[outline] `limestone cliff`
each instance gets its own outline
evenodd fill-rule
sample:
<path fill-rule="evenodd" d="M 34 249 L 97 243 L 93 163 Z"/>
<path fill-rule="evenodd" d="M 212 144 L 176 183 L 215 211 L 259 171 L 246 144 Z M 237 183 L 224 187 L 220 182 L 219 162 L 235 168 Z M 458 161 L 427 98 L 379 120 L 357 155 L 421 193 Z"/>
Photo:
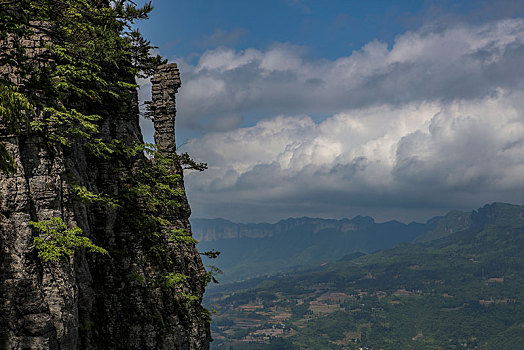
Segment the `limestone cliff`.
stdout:
<path fill-rule="evenodd" d="M 210 337 L 207 311 L 199 304 L 204 291 L 207 275 L 195 246 L 190 240 L 169 240 L 164 234 L 166 230 L 173 229 L 190 234 L 190 210 L 185 194 L 181 190 L 176 198 L 178 205 L 161 208 L 163 218 L 168 218 L 172 227 L 164 227 L 158 232 L 145 226 L 149 233 L 145 234 L 139 217 L 144 210 L 140 203 L 130 203 L 125 200 L 130 182 L 142 168 L 155 162 L 139 152 L 129 157 L 120 156 L 116 153 L 106 158 L 95 157 L 78 141 L 67 147 L 48 141 L 45 134 L 29 131 L 13 134 L 1 129 L 0 140 L 15 159 L 17 171 L 13 174 L 0 173 L 0 349 L 208 349 Z M 172 171 L 180 176 L 177 189 L 184 189 L 182 169 L 177 160 L 174 147 L 175 94 L 180 84 L 177 65 L 160 66 L 153 80 L 153 109 L 158 114 L 155 118 L 156 139 L 160 153 L 172 161 Z M 40 234 L 28 222 L 46 220 L 53 217 L 61 218 L 68 226 L 81 228 L 84 235 L 109 252 L 109 256 L 92 254 L 83 250 L 76 251 L 71 259 L 45 262 L 38 258 L 32 240 Z M 100 139 L 108 144 L 116 140 L 126 145 L 141 144 L 142 137 L 139 125 L 137 95 L 132 91 L 130 98 L 112 111 L 111 117 L 98 121 Z M 73 184 L 93 193 L 120 199 L 117 207 L 80 200 L 73 190 Z M 185 277 L 175 286 L 166 285 L 166 277 L 173 273 Z M 40 43 L 38 38 L 27 46 L 38 47 Z"/>

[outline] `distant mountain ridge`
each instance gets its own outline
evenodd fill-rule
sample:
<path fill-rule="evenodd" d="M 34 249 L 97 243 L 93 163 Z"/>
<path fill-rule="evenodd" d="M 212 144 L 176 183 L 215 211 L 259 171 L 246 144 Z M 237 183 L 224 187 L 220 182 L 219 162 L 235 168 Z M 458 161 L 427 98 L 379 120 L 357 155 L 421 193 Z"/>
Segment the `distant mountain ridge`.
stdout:
<path fill-rule="evenodd" d="M 414 242 L 428 242 L 442 238 L 463 230 L 474 227 L 480 227 L 487 224 L 504 225 L 524 225 L 524 206 L 505 203 L 494 203 L 487 204 L 480 208 L 471 212 L 452 211 L 444 216 L 433 218 L 427 221 L 428 225 L 434 226 L 434 228 L 429 230 L 427 233 L 416 238 Z"/>
<path fill-rule="evenodd" d="M 426 242 L 437 239 L 467 228 L 474 222 L 488 222 L 501 219 L 501 215 L 524 218 L 524 206 L 495 202 L 469 212 L 454 210 L 443 216 L 436 216 L 423 223 L 413 222 L 406 224 L 393 220 L 377 224 L 372 217 L 358 215 L 351 219 L 331 219 L 304 217 L 283 219 L 273 224 L 267 223 L 238 223 L 222 218 L 211 219 L 201 218 L 191 219 L 194 238 L 202 242 L 209 242 L 224 239 L 259 238 L 268 237 L 284 233 L 297 227 L 308 225 L 314 227 L 314 233 L 327 229 L 333 229 L 340 232 L 356 231 L 376 225 L 418 226 L 428 231 L 416 238 L 415 242 Z M 512 212 L 511 216 L 508 211 Z"/>
<path fill-rule="evenodd" d="M 443 238 L 476 225 L 482 225 L 489 223 L 513 222 L 518 225 L 520 218 L 524 218 L 524 206 L 501 203 L 492 203 L 472 212 L 452 211 L 444 216 L 435 217 L 424 223 L 415 223 L 406 224 L 396 221 L 390 221 L 382 223 L 376 223 L 373 218 L 366 216 L 357 216 L 352 219 L 326 219 L 302 217 L 285 219 L 273 224 L 264 223 L 252 224 L 241 224 L 222 219 L 192 219 L 192 230 L 196 239 L 200 242 L 198 246 L 200 251 L 217 250 L 222 253 L 219 258 L 209 263 L 218 267 L 225 272 L 218 280 L 226 283 L 263 275 L 269 275 L 281 272 L 294 270 L 350 257 L 355 253 L 368 253 L 391 248 L 400 243 L 424 243 Z"/>
<path fill-rule="evenodd" d="M 209 242 L 224 239 L 259 238 L 268 237 L 288 232 L 294 228 L 307 225 L 313 227 L 313 232 L 318 232 L 328 229 L 332 229 L 341 232 L 345 232 L 356 231 L 370 227 L 374 225 L 401 225 L 405 226 L 414 225 L 421 225 L 418 223 L 403 224 L 395 220 L 388 221 L 383 223 L 376 223 L 372 217 L 358 215 L 351 219 L 344 218 L 339 220 L 335 219 L 312 218 L 308 217 L 290 218 L 281 220 L 274 224 L 266 223 L 236 223 L 223 218 L 207 219 L 196 218 L 191 220 L 194 238 L 202 242 Z"/>
<path fill-rule="evenodd" d="M 352 219 L 335 220 L 303 217 L 286 219 L 273 224 L 237 224 L 224 219 L 192 219 L 192 229 L 195 238 L 199 241 L 198 249 L 202 251 L 217 250 L 221 252 L 220 257 L 211 263 L 225 272 L 219 279 L 223 282 L 230 282 L 256 276 L 271 274 L 336 260 L 347 254 L 361 251 L 367 253 L 382 249 L 390 248 L 401 242 L 410 242 L 433 227 L 417 223 L 404 224 L 397 221 L 377 223 L 370 217 L 357 216 Z"/>

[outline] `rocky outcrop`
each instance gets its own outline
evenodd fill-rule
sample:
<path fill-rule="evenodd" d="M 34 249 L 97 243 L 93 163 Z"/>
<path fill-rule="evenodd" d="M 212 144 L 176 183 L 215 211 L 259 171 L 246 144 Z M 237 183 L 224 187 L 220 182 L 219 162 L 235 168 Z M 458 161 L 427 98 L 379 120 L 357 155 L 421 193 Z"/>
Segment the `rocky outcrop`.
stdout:
<path fill-rule="evenodd" d="M 82 186 L 93 193 L 119 198 L 125 191 L 124 178 L 132 176 L 134 170 L 151 161 L 141 153 L 127 160 L 103 159 L 91 156 L 79 142 L 67 147 L 49 142 L 40 134 L 29 132 L 9 136 L 5 130 L 0 130 L 0 140 L 14 157 L 17 168 L 16 174 L 0 174 L 0 349 L 209 349 L 210 334 L 206 313 L 200 304 L 205 286 L 205 270 L 194 244 L 171 242 L 154 244 L 130 224 L 128 206 L 124 203 L 114 209 L 99 203 L 83 203 L 73 195 L 72 184 Z M 109 256 L 96 255 L 79 250 L 71 258 L 53 262 L 43 262 L 32 247 L 33 239 L 40 234 L 29 225 L 29 221 L 43 221 L 58 216 L 71 227 L 77 226 L 96 244 L 108 250 Z M 180 165 L 176 163 L 174 140 L 175 94 L 181 83 L 175 65 L 160 66 L 154 81 L 154 105 L 159 114 L 155 119 L 156 137 L 160 152 L 174 159 L 173 172 L 183 176 Z M 137 93 L 133 93 L 131 98 L 116 109 L 111 116 L 99 122 L 100 138 L 104 141 L 120 140 L 125 144 L 131 145 L 142 140 L 138 119 Z M 181 192 L 178 206 L 165 209 L 164 217 L 168 217 L 175 228 L 191 233 L 189 221 L 190 210 L 185 195 Z M 167 288 L 161 284 L 165 275 L 174 272 L 188 277 L 178 289 Z M 28 46 L 38 48 L 41 41 L 32 41 Z M 180 190 L 184 187 L 182 179 L 179 183 Z"/>
<path fill-rule="evenodd" d="M 176 63 L 163 65 L 158 67 L 157 72 L 151 80 L 152 84 L 152 102 L 151 106 L 155 116 L 153 121 L 155 132 L 154 136 L 155 142 L 159 150 L 168 156 L 175 154 L 176 148 L 175 136 L 173 132 L 175 124 L 176 108 L 176 104 L 175 95 L 178 91 L 181 85 L 180 74 L 178 69 Z"/>

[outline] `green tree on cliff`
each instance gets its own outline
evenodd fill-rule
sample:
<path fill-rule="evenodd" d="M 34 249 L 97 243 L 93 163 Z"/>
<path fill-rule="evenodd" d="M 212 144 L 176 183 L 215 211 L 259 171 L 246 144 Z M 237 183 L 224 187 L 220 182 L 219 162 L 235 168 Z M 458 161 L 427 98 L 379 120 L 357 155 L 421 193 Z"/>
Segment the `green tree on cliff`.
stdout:
<path fill-rule="evenodd" d="M 135 87 L 134 77 L 138 75 L 150 75 L 155 67 L 163 61 L 159 56 L 153 57 L 150 52 L 153 46 L 131 27 L 137 20 L 146 19 L 152 9 L 151 2 L 139 7 L 129 0 L 108 1 L 103 0 L 0 0 L 0 41 L 2 45 L 0 51 L 0 129 L 2 138 L 26 132 L 40 132 L 51 140 L 67 146 L 74 139 L 83 138 L 88 146 L 94 149 L 102 147 L 97 138 L 97 121 L 113 112 L 109 107 L 127 99 Z M 0 171 L 14 171 L 14 162 L 4 144 L 0 143 Z M 26 43 L 39 39 L 43 39 L 44 50 L 32 50 Z M 13 73 L 17 75 L 19 81 L 12 81 Z"/>

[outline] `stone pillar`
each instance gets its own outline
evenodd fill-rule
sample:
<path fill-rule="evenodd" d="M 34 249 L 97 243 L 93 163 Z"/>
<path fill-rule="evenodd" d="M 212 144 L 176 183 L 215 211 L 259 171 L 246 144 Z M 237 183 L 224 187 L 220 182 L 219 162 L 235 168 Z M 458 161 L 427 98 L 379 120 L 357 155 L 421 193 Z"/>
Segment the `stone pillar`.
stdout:
<path fill-rule="evenodd" d="M 176 63 L 170 63 L 158 67 L 156 72 L 151 80 L 152 84 L 152 101 L 151 105 L 154 116 L 153 122 L 155 131 L 154 136 L 155 142 L 160 152 L 169 157 L 174 156 L 176 150 L 175 135 L 175 124 L 176 110 L 175 95 L 181 85 L 180 74 L 178 69 Z"/>

